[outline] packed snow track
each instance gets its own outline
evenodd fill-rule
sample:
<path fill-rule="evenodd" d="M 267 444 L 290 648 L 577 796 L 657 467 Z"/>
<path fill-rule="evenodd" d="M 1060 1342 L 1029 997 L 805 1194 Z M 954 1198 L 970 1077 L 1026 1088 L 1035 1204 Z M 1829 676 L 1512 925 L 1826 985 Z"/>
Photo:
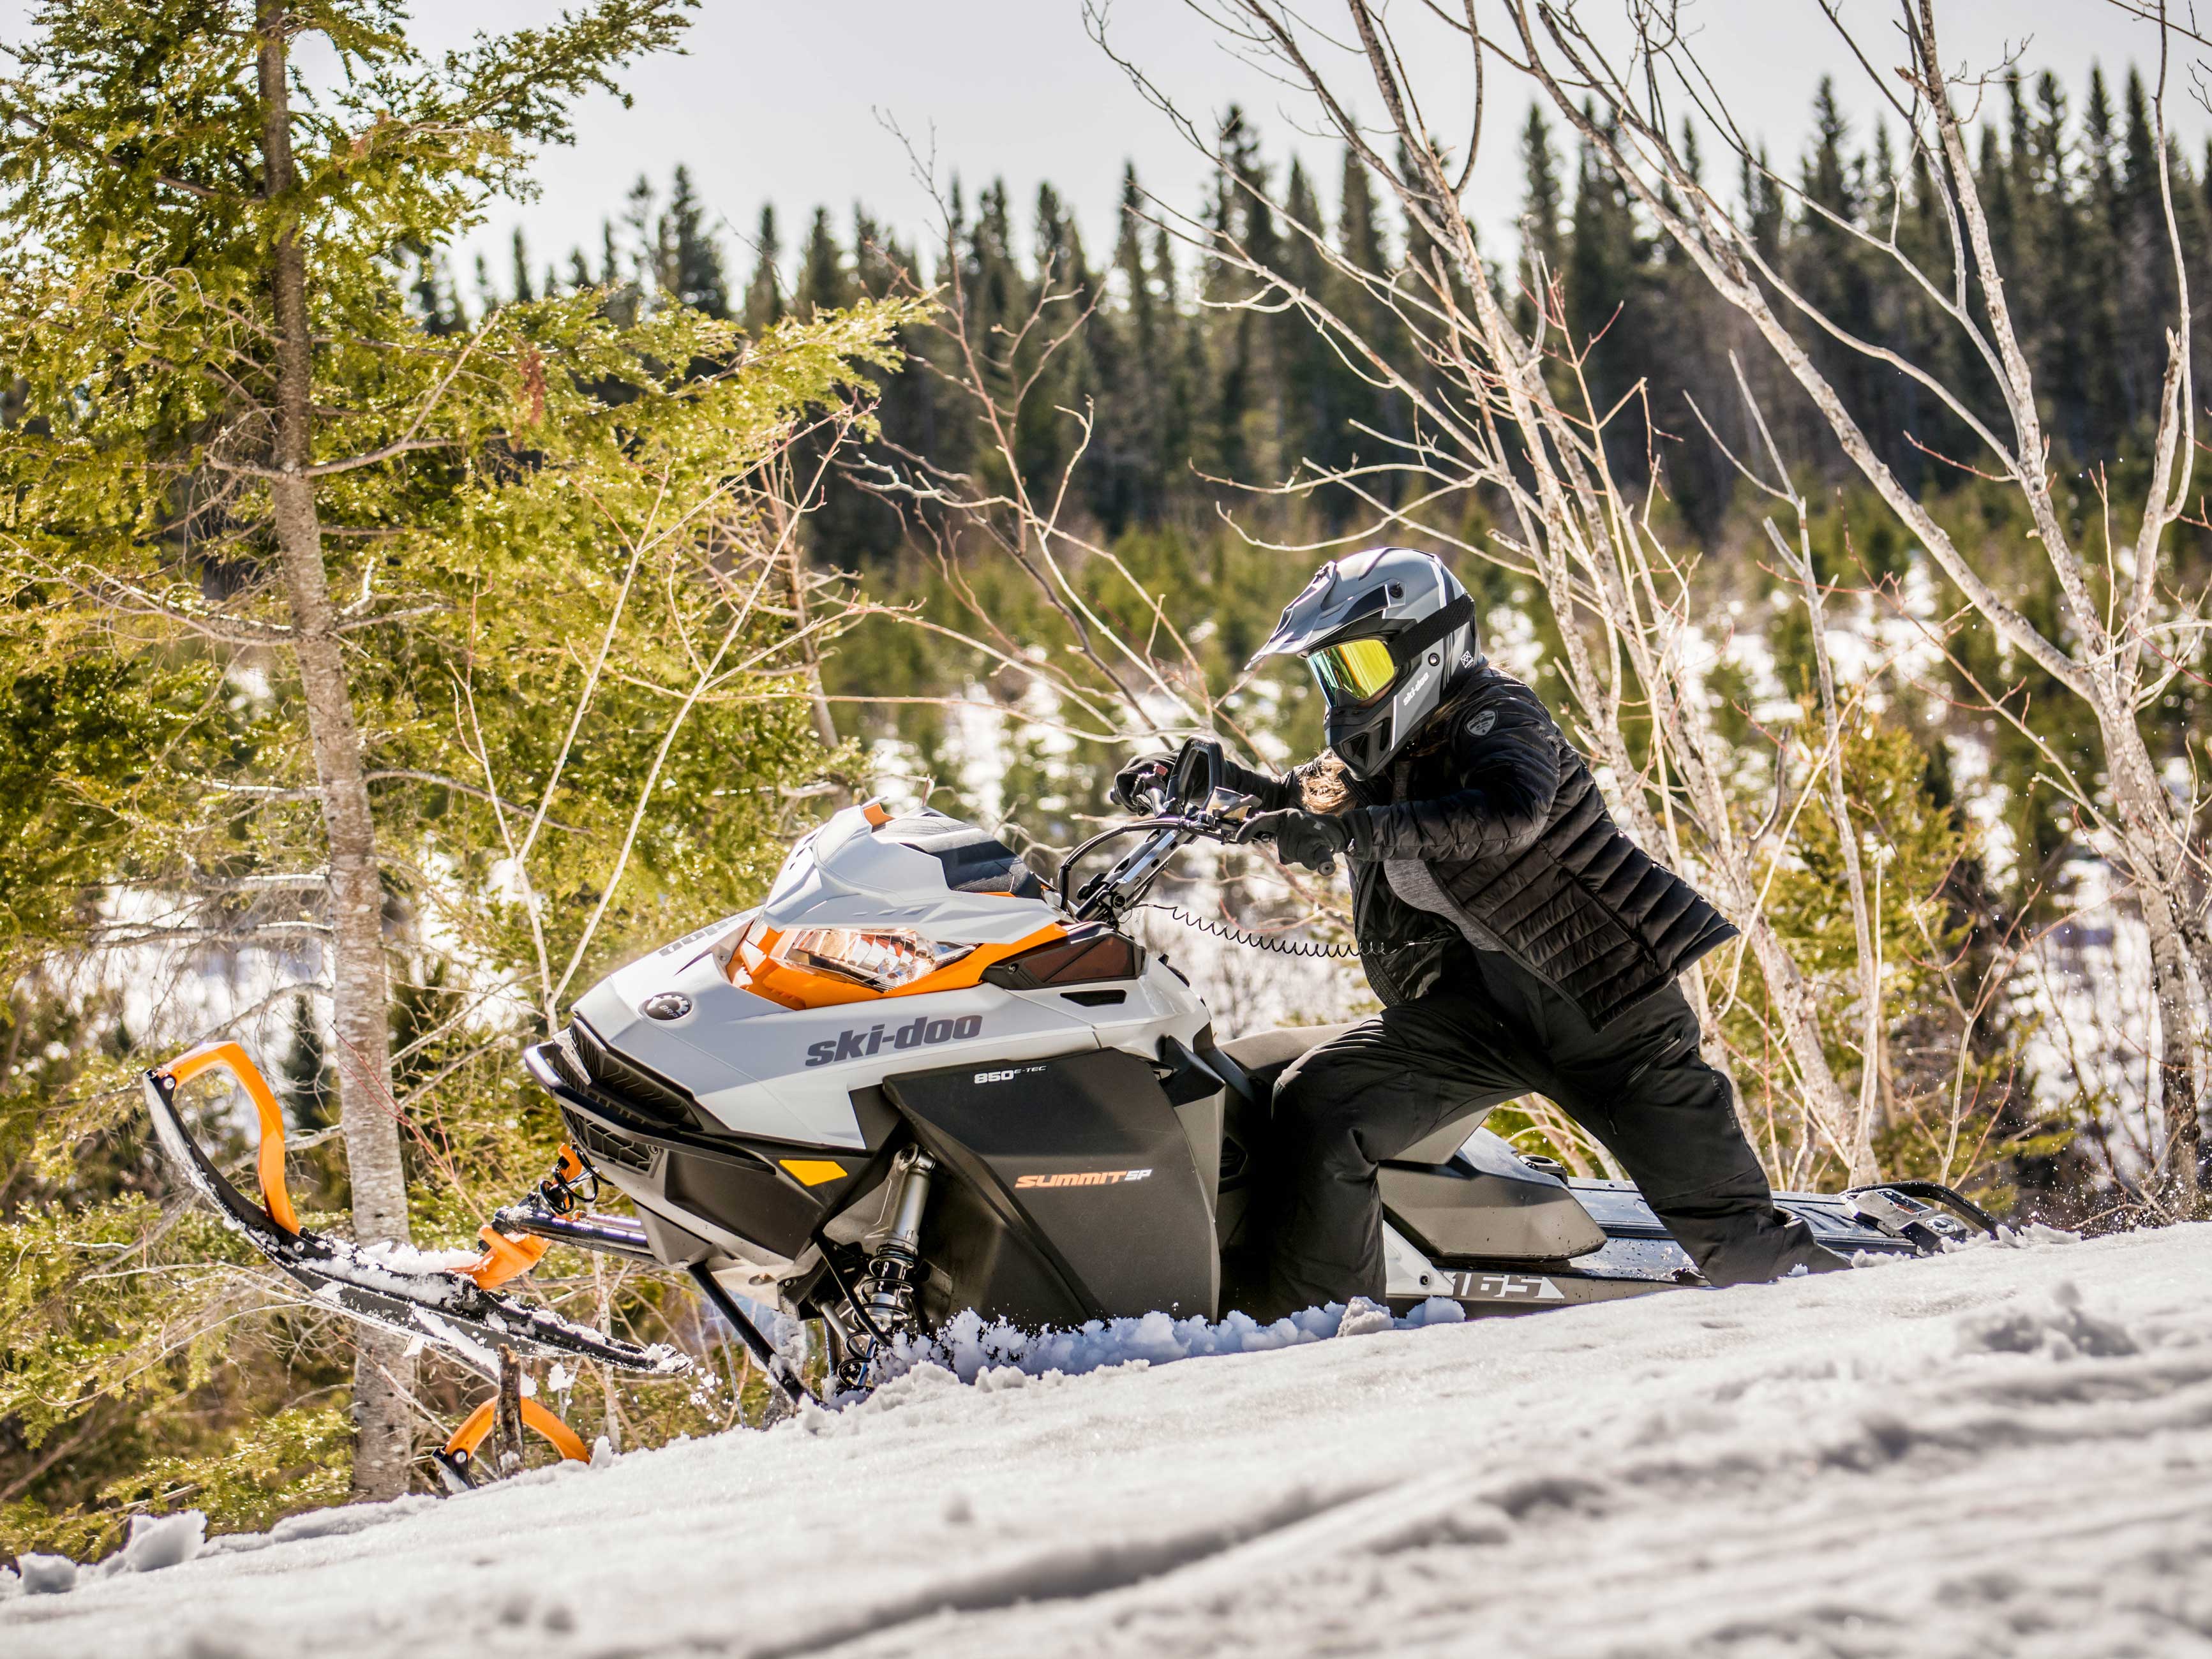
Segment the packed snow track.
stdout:
<path fill-rule="evenodd" d="M 2212 1225 L 2079 1243 L 2033 1242 L 1751 1289 L 1683 1292 L 1513 1319 L 1352 1335 L 1280 1351 L 1031 1378 L 1007 1368 L 965 1385 L 941 1369 L 915 1371 L 854 1410 L 523 1478 L 462 1498 L 321 1512 L 155 1571 L 88 1572 L 76 1590 L 0 1601 L 0 1650 L 13 1659 L 253 1659 L 541 1656 L 1429 1654 L 2076 1659 L 2105 1655 L 2212 1656 Z"/>

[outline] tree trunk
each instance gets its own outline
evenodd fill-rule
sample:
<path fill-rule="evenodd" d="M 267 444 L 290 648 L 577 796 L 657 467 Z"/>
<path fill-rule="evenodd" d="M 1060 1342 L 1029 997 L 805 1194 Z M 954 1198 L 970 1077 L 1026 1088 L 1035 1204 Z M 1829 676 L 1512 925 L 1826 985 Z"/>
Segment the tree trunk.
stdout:
<path fill-rule="evenodd" d="M 840 742 L 830 707 L 825 696 L 817 640 L 807 629 L 809 623 L 808 581 L 805 556 L 799 532 L 780 489 L 772 489 L 769 498 L 780 538 L 787 544 L 786 575 L 791 599 L 794 628 L 798 632 L 810 698 L 810 712 L 815 734 L 826 756 L 836 752 Z M 849 799 L 850 792 L 840 783 L 839 798 Z"/>
<path fill-rule="evenodd" d="M 336 1064 L 356 1237 L 364 1242 L 408 1241 L 409 1222 L 398 1126 L 391 1091 L 381 881 L 362 748 L 325 568 L 314 484 L 305 471 L 312 458 L 311 339 L 306 298 L 306 256 L 295 228 L 286 228 L 272 244 L 270 276 L 276 329 L 276 401 L 270 495 L 327 836 Z M 382 1500 L 405 1492 L 411 1455 L 410 1400 L 415 1367 L 404 1337 L 356 1328 L 354 1498 Z M 264 113 L 261 146 L 267 198 L 280 198 L 293 185 L 287 70 L 288 15 L 279 0 L 258 0 L 258 76 Z"/>

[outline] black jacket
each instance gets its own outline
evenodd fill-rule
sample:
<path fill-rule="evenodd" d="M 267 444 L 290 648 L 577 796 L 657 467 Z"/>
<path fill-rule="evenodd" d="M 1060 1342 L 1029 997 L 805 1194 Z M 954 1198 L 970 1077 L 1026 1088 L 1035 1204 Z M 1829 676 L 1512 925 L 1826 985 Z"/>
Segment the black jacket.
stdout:
<path fill-rule="evenodd" d="M 1595 1028 L 1606 1026 L 1738 931 L 1691 886 L 1639 849 L 1612 821 L 1586 763 L 1530 689 L 1486 664 L 1473 671 L 1382 776 L 1351 785 L 1356 803 L 1344 813 L 1351 828 L 1355 933 L 1368 979 L 1387 1004 L 1408 1000 L 1427 989 L 1463 941 L 1449 920 L 1405 905 L 1383 876 L 1384 860 L 1419 858 L 1449 896 L 1522 966 L 1571 999 Z M 1272 805 L 1297 805 L 1297 775 L 1278 781 L 1243 773 L 1231 786 L 1255 789 Z"/>

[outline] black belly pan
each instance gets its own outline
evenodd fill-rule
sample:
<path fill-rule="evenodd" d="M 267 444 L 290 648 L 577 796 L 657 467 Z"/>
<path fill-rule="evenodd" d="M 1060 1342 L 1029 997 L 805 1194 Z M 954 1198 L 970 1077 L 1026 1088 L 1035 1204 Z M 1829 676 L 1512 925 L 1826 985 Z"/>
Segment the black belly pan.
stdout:
<path fill-rule="evenodd" d="M 1036 1272 L 1017 1273 L 995 1254 L 976 1261 L 975 1271 L 1007 1280 L 998 1297 L 982 1285 L 972 1305 L 1017 1317 L 1057 1319 L 1133 1316 L 1160 1310 L 1179 1316 L 1212 1315 L 1218 1275 L 1211 1211 L 1185 1130 L 1146 1060 L 1119 1050 L 1098 1050 L 1045 1060 L 945 1068 L 886 1079 L 884 1087 L 921 1139 L 1036 1257 Z M 1042 1294 L 1048 1283 L 1065 1291 L 1064 1297 Z"/>

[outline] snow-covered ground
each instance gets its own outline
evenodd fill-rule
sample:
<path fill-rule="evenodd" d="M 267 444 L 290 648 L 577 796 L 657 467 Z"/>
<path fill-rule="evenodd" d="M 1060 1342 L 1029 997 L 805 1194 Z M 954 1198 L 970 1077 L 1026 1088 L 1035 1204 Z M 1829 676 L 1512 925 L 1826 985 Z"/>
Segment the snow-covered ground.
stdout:
<path fill-rule="evenodd" d="M 2080 1243 L 1984 1249 L 1821 1279 L 1321 1341 L 1281 1351 L 1030 1379 L 1006 1370 L 966 1387 L 937 1369 L 912 1373 L 847 1413 L 540 1474 L 469 1496 L 302 1516 L 264 1539 L 216 1541 L 197 1560 L 0 1602 L 0 1654 L 49 1656 L 635 1656 L 1425 1653 L 2052 1659 L 2212 1653 L 2212 1225 Z"/>

